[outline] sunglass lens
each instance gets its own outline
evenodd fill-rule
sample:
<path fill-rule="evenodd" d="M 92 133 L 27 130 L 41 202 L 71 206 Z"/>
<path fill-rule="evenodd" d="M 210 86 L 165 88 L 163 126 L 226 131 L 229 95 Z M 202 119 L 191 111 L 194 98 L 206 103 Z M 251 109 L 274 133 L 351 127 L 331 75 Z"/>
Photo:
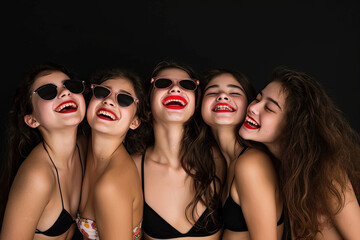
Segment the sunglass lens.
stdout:
<path fill-rule="evenodd" d="M 118 103 L 121 107 L 126 107 L 131 105 L 134 101 L 134 99 L 130 96 L 126 94 L 121 94 L 121 93 L 117 95 L 117 99 Z"/>
<path fill-rule="evenodd" d="M 84 86 L 82 82 L 81 81 L 73 80 L 67 80 L 63 82 L 65 83 L 64 84 L 67 89 L 71 92 L 75 94 L 78 94 L 83 92 L 84 90 Z"/>
<path fill-rule="evenodd" d="M 103 99 L 107 97 L 110 93 L 110 90 L 106 88 L 99 86 L 95 86 L 93 89 L 93 91 L 95 98 L 99 99 Z"/>
<path fill-rule="evenodd" d="M 196 84 L 193 80 L 189 80 L 185 79 L 186 80 L 180 80 L 179 83 L 181 87 L 187 90 L 195 90 L 197 86 Z"/>
<path fill-rule="evenodd" d="M 35 91 L 42 99 L 46 100 L 50 100 L 55 98 L 57 94 L 57 89 L 56 85 L 51 84 L 47 84 L 39 88 Z"/>
<path fill-rule="evenodd" d="M 172 85 L 172 80 L 164 78 L 160 78 L 162 79 L 157 79 L 154 84 L 155 84 L 155 87 L 158 88 L 167 88 Z"/>

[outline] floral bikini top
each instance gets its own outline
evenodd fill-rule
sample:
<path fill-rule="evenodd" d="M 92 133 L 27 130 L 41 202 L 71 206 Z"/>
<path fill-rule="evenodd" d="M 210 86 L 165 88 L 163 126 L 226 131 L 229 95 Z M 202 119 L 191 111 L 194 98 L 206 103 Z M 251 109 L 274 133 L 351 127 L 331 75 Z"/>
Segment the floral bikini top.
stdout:
<path fill-rule="evenodd" d="M 99 237 L 96 225 L 96 223 L 94 220 L 83 218 L 82 219 L 78 213 L 78 215 L 76 220 L 77 226 L 78 228 L 83 235 L 89 239 L 94 240 L 99 240 Z M 141 239 L 142 233 L 141 229 L 142 223 L 141 221 L 140 224 L 133 229 L 133 240 Z"/>

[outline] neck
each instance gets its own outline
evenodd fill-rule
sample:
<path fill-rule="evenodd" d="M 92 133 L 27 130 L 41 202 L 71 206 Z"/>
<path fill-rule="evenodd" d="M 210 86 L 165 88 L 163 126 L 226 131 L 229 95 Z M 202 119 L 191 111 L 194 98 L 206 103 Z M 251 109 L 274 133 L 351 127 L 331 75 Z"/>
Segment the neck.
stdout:
<path fill-rule="evenodd" d="M 154 124 L 154 133 L 155 141 L 153 149 L 153 153 L 154 153 L 160 156 L 160 161 L 167 162 L 174 166 L 179 166 L 180 162 L 180 158 L 179 157 L 182 139 L 183 138 L 184 130 L 183 124 L 169 124 L 165 125 L 161 124 Z"/>
<path fill-rule="evenodd" d="M 217 142 L 222 153 L 225 158 L 228 165 L 234 160 L 237 159 L 237 158 L 241 151 L 243 147 L 240 144 L 236 139 L 235 132 L 235 127 L 233 126 L 217 126 L 211 128 L 213 136 Z"/>
<path fill-rule="evenodd" d="M 92 149 L 92 153 L 95 160 L 96 161 L 109 161 L 111 157 L 114 153 L 117 150 L 122 147 L 122 143 L 125 137 L 126 136 L 114 136 L 107 134 L 102 133 L 92 130 L 91 143 Z"/>
<path fill-rule="evenodd" d="M 75 150 L 76 150 L 77 128 L 67 128 L 69 129 L 64 129 L 56 131 L 47 131 L 44 129 L 39 129 L 42 135 L 44 140 L 45 146 L 47 150 L 51 156 L 57 156 L 53 160 L 59 163 L 65 163 L 71 160 Z"/>
<path fill-rule="evenodd" d="M 280 159 L 281 154 L 280 153 L 280 148 L 278 144 L 265 144 L 264 142 L 264 144 L 273 155 L 278 159 Z"/>

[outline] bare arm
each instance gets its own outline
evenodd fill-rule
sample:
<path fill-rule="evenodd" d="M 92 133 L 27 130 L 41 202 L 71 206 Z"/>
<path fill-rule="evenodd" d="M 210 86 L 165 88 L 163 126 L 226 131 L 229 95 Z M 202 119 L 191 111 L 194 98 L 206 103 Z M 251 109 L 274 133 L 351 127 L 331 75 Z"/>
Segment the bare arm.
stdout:
<path fill-rule="evenodd" d="M 254 149 L 250 149 L 239 158 L 235 166 L 235 182 L 237 191 L 250 236 L 252 240 L 263 239 L 273 240 L 277 239 L 277 234 L 276 189 L 276 176 L 270 160 L 265 154 Z"/>
<path fill-rule="evenodd" d="M 360 208 L 356 198 L 355 194 L 351 185 L 350 181 L 348 181 L 348 185 L 345 194 L 345 204 L 343 209 L 335 216 L 334 223 L 336 228 L 343 238 L 350 240 L 354 239 L 359 239 L 360 233 Z"/>
<path fill-rule="evenodd" d="M 5 212 L 1 235 L 1 239 L 8 240 L 29 239 L 33 239 L 40 218 L 50 198 L 51 194 L 53 181 L 48 168 L 44 167 L 29 166 L 31 165 L 24 163 L 19 169 L 12 186 Z"/>
<path fill-rule="evenodd" d="M 116 180 L 112 177 L 115 175 L 107 175 L 98 183 L 95 190 L 94 199 L 95 217 L 100 239 L 102 240 L 123 239 L 132 239 L 133 207 L 133 198 L 131 194 L 131 190 L 128 182 L 124 178 Z"/>

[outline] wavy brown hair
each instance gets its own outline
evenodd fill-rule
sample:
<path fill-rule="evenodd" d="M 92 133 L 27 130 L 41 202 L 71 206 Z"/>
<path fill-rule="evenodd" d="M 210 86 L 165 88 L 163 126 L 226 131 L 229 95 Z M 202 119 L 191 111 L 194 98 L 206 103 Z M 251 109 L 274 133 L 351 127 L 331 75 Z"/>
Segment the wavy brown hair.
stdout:
<path fill-rule="evenodd" d="M 336 214 L 344 207 L 344 195 L 348 188 L 350 182 L 358 200 L 360 196 L 360 139 L 358 133 L 352 129 L 340 111 L 326 93 L 321 84 L 305 73 L 295 71 L 286 67 L 279 67 L 273 70 L 270 80 L 281 83 L 283 90 L 286 95 L 285 103 L 287 128 L 281 133 L 280 146 L 280 182 L 285 202 L 291 222 L 295 239 L 314 239 L 316 234 L 320 232 L 319 227 L 319 215 L 325 216 L 327 220 L 331 222 Z M 334 199 L 336 204 L 334 209 Z"/>
<path fill-rule="evenodd" d="M 184 132 L 181 143 L 180 156 L 181 165 L 187 174 L 192 178 L 195 194 L 192 200 L 187 207 L 185 211 L 190 208 L 191 216 L 186 215 L 189 221 L 191 220 L 196 223 L 195 227 L 202 228 L 207 228 L 207 222 L 205 226 L 201 226 L 195 220 L 198 215 L 196 211 L 196 205 L 200 202 L 206 206 L 210 210 L 209 215 L 214 222 L 217 223 L 217 228 L 213 229 L 214 233 L 221 227 L 220 216 L 215 215 L 221 203 L 219 189 L 215 189 L 214 186 L 216 183 L 220 183 L 220 179 L 216 174 L 216 169 L 215 164 L 211 150 L 208 146 L 204 147 L 203 141 L 205 141 L 204 136 L 199 134 L 199 120 L 201 100 L 200 102 L 201 94 L 199 86 L 195 91 L 195 99 L 196 99 L 194 115 L 184 124 Z M 174 68 L 185 71 L 191 78 L 199 80 L 198 76 L 194 70 L 191 67 L 184 63 L 176 61 L 162 61 L 156 65 L 147 82 L 148 98 L 150 103 L 150 96 L 154 86 L 150 83 L 150 79 L 157 76 L 162 70 Z M 153 131 L 147 145 L 151 146 L 155 143 L 154 134 Z"/>
<path fill-rule="evenodd" d="M 6 142 L 5 155 L 2 162 L 2 170 L 0 178 L 1 182 L 0 205 L 0 227 L 2 224 L 3 216 L 10 188 L 19 167 L 35 146 L 41 142 L 43 138 L 40 132 L 37 128 L 30 128 L 24 121 L 24 116 L 32 113 L 33 107 L 31 102 L 32 88 L 34 82 L 40 77 L 55 72 L 62 72 L 67 75 L 70 79 L 77 79 L 76 75 L 65 66 L 50 62 L 47 62 L 36 65 L 29 69 L 25 77 L 17 87 L 15 95 L 8 116 L 8 120 L 6 136 L 7 141 Z"/>

